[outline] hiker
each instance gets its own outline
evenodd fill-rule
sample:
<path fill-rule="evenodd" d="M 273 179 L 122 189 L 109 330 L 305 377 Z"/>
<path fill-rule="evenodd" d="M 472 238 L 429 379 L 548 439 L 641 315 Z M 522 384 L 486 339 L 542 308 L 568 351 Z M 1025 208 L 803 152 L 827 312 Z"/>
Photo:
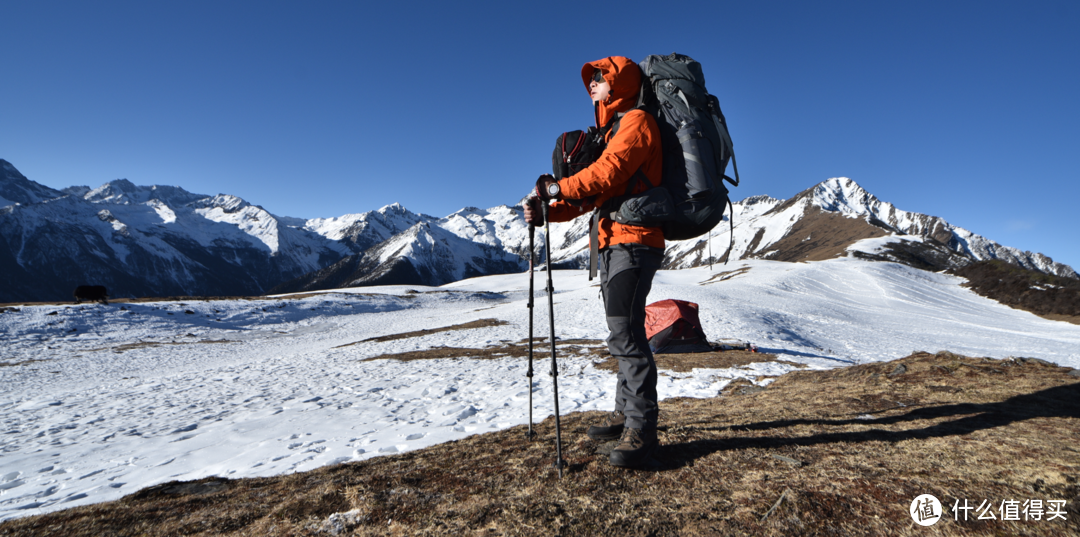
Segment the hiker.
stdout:
<path fill-rule="evenodd" d="M 609 211 L 599 218 L 594 236 L 598 246 L 601 287 L 610 335 L 607 340 L 609 352 L 618 359 L 619 367 L 614 410 L 602 423 L 588 428 L 588 437 L 598 440 L 620 440 L 608 459 L 615 466 L 639 466 L 657 446 L 657 369 L 646 338 L 645 309 L 653 278 L 664 258 L 665 239 L 661 228 L 624 225 L 609 218 Z M 615 56 L 587 63 L 582 67 L 581 76 L 594 104 L 595 121 L 597 129 L 609 129 L 618 121 L 617 132 L 606 131 L 607 144 L 598 160 L 579 172 L 556 182 L 553 175 L 543 175 L 536 181 L 535 194 L 525 206 L 525 220 L 535 226 L 544 225 L 544 218 L 539 203 L 549 203 L 548 220 L 561 223 L 588 214 L 614 197 L 640 193 L 661 183 L 662 169 L 662 149 L 659 130 L 653 115 L 636 108 L 642 77 L 639 66 L 629 58 Z"/>

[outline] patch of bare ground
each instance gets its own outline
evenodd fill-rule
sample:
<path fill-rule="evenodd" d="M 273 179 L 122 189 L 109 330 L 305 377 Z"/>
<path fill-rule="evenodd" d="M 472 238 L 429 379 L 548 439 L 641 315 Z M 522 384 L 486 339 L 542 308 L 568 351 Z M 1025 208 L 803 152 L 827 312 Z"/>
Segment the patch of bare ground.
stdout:
<path fill-rule="evenodd" d="M 338 529 L 341 535 L 968 535 L 1080 535 L 1080 380 L 1067 369 L 1035 360 L 996 360 L 920 352 L 896 361 L 829 370 L 792 372 L 757 393 L 702 399 L 671 399 L 661 402 L 660 449 L 645 470 L 612 468 L 583 431 L 603 416 L 601 412 L 573 413 L 562 417 L 563 455 L 570 465 L 560 481 L 553 466 L 554 418 L 536 424 L 537 439 L 526 440 L 524 425 L 409 452 L 279 477 L 233 480 L 210 478 L 192 483 L 173 482 L 151 487 L 119 500 L 3 522 L 0 536 L 59 535 L 66 537 L 109 535 L 327 535 Z M 1064 500 L 1063 519 L 1003 520 L 999 508 L 1003 501 Z M 945 515 L 932 529 L 914 525 L 908 510 L 914 497 L 933 493 L 946 507 Z M 976 512 L 955 516 L 952 507 L 958 498 L 974 507 L 988 501 L 997 519 L 978 521 Z"/>
<path fill-rule="evenodd" d="M 1039 316 L 1049 320 L 1066 322 L 1080 325 L 1080 315 L 1073 315 L 1051 314 L 1043 314 Z"/>
<path fill-rule="evenodd" d="M 676 354 L 654 354 L 658 369 L 662 371 L 690 372 L 694 369 L 717 369 L 741 367 L 755 363 L 770 362 L 785 363 L 801 369 L 806 365 L 780 360 L 773 354 L 753 352 L 742 350 L 730 350 L 702 353 Z M 484 348 L 438 347 L 421 350 L 379 355 L 363 360 L 394 359 L 404 361 L 453 358 L 491 359 L 528 356 L 528 340 L 522 340 Z M 606 345 L 603 340 L 583 339 L 556 340 L 556 356 L 581 355 L 593 357 L 597 368 L 618 372 L 618 361 L 608 353 Z M 550 347 L 545 338 L 537 338 L 534 344 L 534 357 L 540 360 L 550 356 Z"/>
<path fill-rule="evenodd" d="M 803 216 L 794 223 L 792 229 L 779 241 L 769 246 L 769 250 L 774 253 L 761 257 L 778 261 L 814 261 L 830 259 L 844 255 L 847 247 L 862 239 L 885 236 L 889 233 L 880 227 L 874 226 L 863 219 L 847 218 L 840 214 L 823 210 L 813 205 L 807 205 Z M 778 207 L 773 212 L 780 212 Z"/>
<path fill-rule="evenodd" d="M 751 268 L 748 266 L 744 266 L 730 271 L 721 272 L 716 274 L 707 280 L 700 283 L 700 285 L 705 285 L 725 281 L 747 273 Z"/>
<path fill-rule="evenodd" d="M 346 347 L 362 343 L 373 342 L 381 342 L 418 337 L 431 334 L 449 331 L 473 329 L 497 326 L 508 324 L 507 321 L 490 318 L 445 327 L 408 332 L 368 338 L 363 340 L 338 346 L 334 348 Z"/>
<path fill-rule="evenodd" d="M 86 352 L 93 352 L 105 350 L 110 350 L 118 354 L 127 351 L 142 348 L 151 348 L 163 346 L 175 346 L 199 344 L 216 344 L 231 343 L 235 341 L 222 339 L 220 340 L 175 341 L 140 341 L 122 344 L 112 347 L 97 348 L 87 349 Z"/>
<path fill-rule="evenodd" d="M 23 361 L 13 362 L 0 362 L 0 367 L 8 367 L 26 365 L 33 363 L 48 361 L 41 359 L 28 359 Z"/>
<path fill-rule="evenodd" d="M 949 271 L 968 280 L 965 285 L 981 296 L 987 297 L 1014 308 L 1034 313 L 1048 319 L 1080 324 L 1080 280 L 1056 276 L 1026 269 L 999 260 L 989 260 L 975 263 Z"/>
<path fill-rule="evenodd" d="M 677 372 L 690 372 L 694 369 L 722 369 L 746 366 L 754 363 L 771 362 L 785 363 L 802 369 L 807 366 L 777 359 L 776 355 L 742 350 L 729 350 L 700 353 L 676 354 L 655 354 L 654 358 L 659 370 L 669 370 Z M 607 359 L 596 367 L 614 371 L 618 371 L 618 363 L 616 358 L 607 355 Z"/>
<path fill-rule="evenodd" d="M 380 355 L 363 359 L 368 360 L 391 359 L 405 361 L 428 359 L 459 358 L 492 359 L 507 357 L 527 357 L 529 349 L 527 339 L 519 342 L 482 348 L 434 347 L 429 349 Z M 557 340 L 556 350 L 559 356 L 571 354 L 607 355 L 607 350 L 602 341 L 582 339 Z M 546 344 L 546 338 L 538 338 L 534 344 L 534 357 L 539 359 L 550 356 L 550 346 Z"/>

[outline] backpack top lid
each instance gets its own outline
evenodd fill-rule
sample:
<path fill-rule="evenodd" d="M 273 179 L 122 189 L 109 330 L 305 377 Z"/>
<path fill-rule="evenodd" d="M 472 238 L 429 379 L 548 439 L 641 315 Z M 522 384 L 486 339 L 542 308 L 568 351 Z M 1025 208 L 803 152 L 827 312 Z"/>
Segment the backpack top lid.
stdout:
<path fill-rule="evenodd" d="M 645 58 L 639 65 L 641 71 L 651 82 L 655 93 L 673 94 L 675 92 L 665 88 L 666 84 L 671 84 L 679 88 L 691 104 L 700 108 L 706 108 L 708 101 L 708 95 L 705 85 L 705 79 L 700 63 L 685 55 L 673 53 L 665 56 L 651 55 Z"/>

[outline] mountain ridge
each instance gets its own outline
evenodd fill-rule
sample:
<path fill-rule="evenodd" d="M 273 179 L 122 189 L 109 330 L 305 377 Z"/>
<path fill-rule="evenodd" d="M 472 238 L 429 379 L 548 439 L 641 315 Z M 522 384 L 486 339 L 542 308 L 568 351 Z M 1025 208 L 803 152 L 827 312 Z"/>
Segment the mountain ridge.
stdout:
<path fill-rule="evenodd" d="M 112 296 L 252 295 L 395 283 L 419 285 L 439 285 L 474 276 L 522 271 L 528 268 L 528 232 L 520 206 L 467 207 L 442 218 L 411 212 L 398 202 L 372 211 L 329 218 L 302 219 L 278 216 L 231 194 L 196 194 L 177 186 L 139 186 L 123 178 L 96 187 L 72 186 L 59 191 L 30 181 L 5 159 L 0 161 L 0 265 L 13 281 L 0 294 L 0 302 L 66 299 L 77 284 L 106 284 Z M 904 211 L 878 199 L 849 178 L 830 178 L 785 200 L 758 194 L 733 203 L 734 237 L 724 221 L 705 237 L 668 243 L 664 268 L 680 269 L 744 258 L 758 258 L 785 261 L 811 261 L 847 255 L 872 260 L 893 261 L 929 270 L 946 270 L 987 259 L 1000 259 L 1018 266 L 1057 276 L 1079 278 L 1074 270 L 1043 255 L 1004 246 L 937 217 Z M 551 224 L 551 261 L 559 268 L 584 268 L 588 258 L 587 219 Z M 546 233 L 534 234 L 537 262 L 542 262 Z"/>

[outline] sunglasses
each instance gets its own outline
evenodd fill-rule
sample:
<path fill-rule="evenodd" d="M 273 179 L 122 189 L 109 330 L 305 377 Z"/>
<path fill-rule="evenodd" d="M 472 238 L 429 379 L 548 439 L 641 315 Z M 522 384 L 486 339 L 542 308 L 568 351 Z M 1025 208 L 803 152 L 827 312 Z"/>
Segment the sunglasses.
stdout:
<path fill-rule="evenodd" d="M 598 83 L 603 83 L 605 82 L 601 70 L 596 70 L 593 75 L 591 80 Z"/>

